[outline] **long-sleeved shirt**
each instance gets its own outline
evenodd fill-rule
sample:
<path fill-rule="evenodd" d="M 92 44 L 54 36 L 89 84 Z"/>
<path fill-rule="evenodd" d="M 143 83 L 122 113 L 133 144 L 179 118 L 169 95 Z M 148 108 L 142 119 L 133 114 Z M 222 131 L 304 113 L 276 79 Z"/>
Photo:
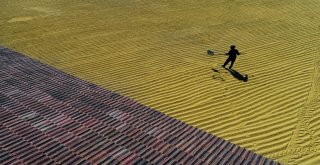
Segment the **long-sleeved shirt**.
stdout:
<path fill-rule="evenodd" d="M 225 55 L 229 55 L 229 57 L 235 59 L 237 55 L 241 55 L 240 54 L 237 49 L 232 49 Z"/>

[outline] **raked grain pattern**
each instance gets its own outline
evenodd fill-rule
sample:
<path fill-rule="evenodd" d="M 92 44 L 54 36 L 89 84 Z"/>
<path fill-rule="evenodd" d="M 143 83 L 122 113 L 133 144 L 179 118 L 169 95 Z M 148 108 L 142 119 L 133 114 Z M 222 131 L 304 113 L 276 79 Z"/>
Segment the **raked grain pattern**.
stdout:
<path fill-rule="evenodd" d="M 0 44 L 21 52 L 76 76 L 125 95 L 178 119 L 263 155 L 277 160 L 284 164 L 320 164 L 319 136 L 320 132 L 319 120 L 320 116 L 319 77 L 320 2 L 315 0 L 296 1 L 292 0 L 258 0 L 254 1 L 244 0 L 192 0 L 180 1 L 98 0 L 64 1 L 60 0 L 2 0 L 0 7 Z M 222 55 L 206 56 L 206 49 L 212 49 L 221 53 L 226 52 L 230 44 L 236 44 L 242 55 L 237 59 L 234 69 L 243 75 L 248 75 L 248 82 L 239 81 L 228 72 L 220 67 L 223 63 L 226 57 Z M 220 73 L 211 71 L 217 69 Z"/>

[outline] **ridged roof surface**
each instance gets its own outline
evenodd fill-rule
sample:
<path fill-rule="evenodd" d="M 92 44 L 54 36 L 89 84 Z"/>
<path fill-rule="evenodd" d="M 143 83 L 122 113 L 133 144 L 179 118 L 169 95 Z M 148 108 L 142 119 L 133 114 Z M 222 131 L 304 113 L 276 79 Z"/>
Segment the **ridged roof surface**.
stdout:
<path fill-rule="evenodd" d="M 280 164 L 276 162 L 210 134 L 179 121 L 153 109 L 140 104 L 131 99 L 64 73 L 50 66 L 46 65 L 6 48 L 0 47 L 0 129 L 0 164 L 176 164 Z"/>

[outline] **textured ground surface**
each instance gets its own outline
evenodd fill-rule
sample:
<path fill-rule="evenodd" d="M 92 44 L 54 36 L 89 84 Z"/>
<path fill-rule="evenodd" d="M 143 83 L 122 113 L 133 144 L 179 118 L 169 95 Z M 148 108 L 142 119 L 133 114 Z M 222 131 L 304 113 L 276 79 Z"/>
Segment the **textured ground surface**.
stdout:
<path fill-rule="evenodd" d="M 1 44 L 49 64 L 77 77 L 102 86 L 134 99 L 178 119 L 263 155 L 277 160 L 285 164 L 320 164 L 320 144 L 319 49 L 320 35 L 319 31 L 320 13 L 320 0 L 187 0 L 183 1 L 175 0 L 84 0 L 78 1 L 64 0 L 2 0 L 0 7 L 0 44 Z M 207 56 L 206 49 L 212 49 L 218 52 L 225 52 L 232 43 L 236 44 L 242 55 L 237 59 L 233 75 L 220 67 L 226 57 L 221 55 Z M 245 74 L 249 75 L 247 82 L 239 81 Z"/>
<path fill-rule="evenodd" d="M 275 162 L 207 133 L 138 103 L 132 100 L 63 73 L 47 65 L 42 64 L 19 54 L 0 47 L 0 61 L 1 66 L 0 79 L 0 164 L 85 164 L 146 164 L 150 163 L 159 164 L 187 163 L 194 164 L 279 164 Z"/>

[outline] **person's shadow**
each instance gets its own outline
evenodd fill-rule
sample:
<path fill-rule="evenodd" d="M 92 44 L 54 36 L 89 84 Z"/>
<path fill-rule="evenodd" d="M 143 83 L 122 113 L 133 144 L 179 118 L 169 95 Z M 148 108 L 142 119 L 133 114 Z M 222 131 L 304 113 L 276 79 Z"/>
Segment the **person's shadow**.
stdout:
<path fill-rule="evenodd" d="M 241 74 L 235 70 L 227 68 L 226 68 L 231 74 L 233 77 L 241 81 L 247 82 L 248 80 L 248 75 L 244 74 L 244 75 Z"/>

